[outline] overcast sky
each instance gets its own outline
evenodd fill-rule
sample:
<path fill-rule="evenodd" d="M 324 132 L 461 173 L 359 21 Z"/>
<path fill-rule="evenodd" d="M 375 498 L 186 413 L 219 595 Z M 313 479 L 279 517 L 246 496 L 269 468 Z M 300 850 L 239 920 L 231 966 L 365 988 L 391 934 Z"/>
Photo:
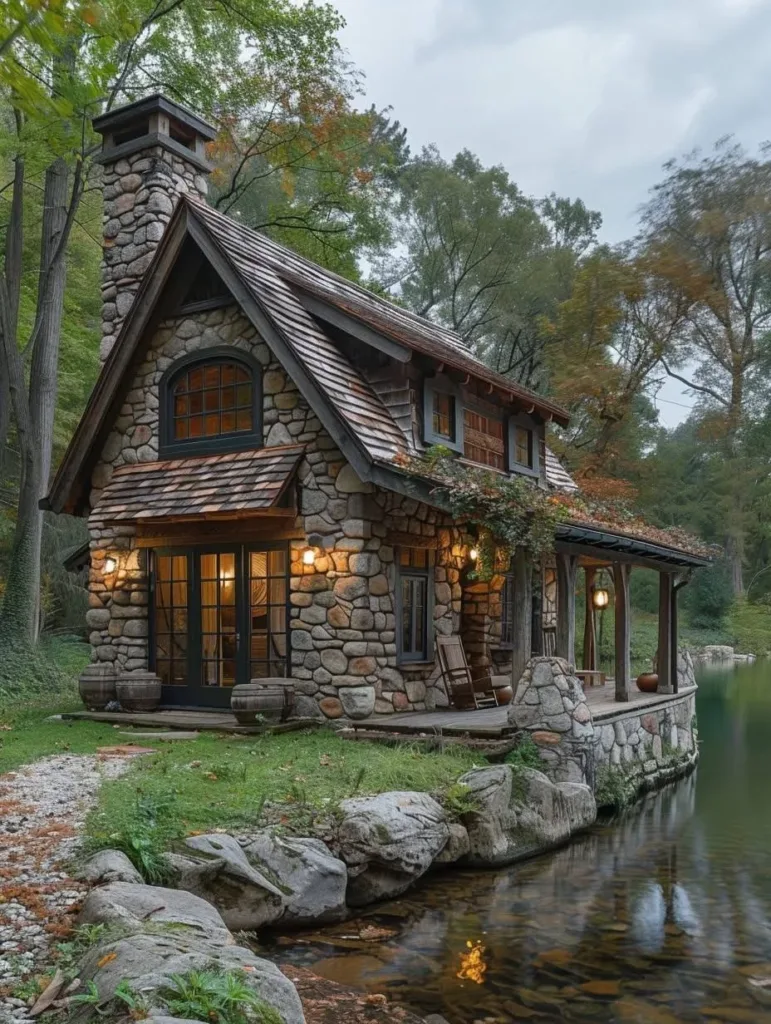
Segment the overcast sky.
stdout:
<path fill-rule="evenodd" d="M 467 146 L 487 164 L 502 163 L 524 191 L 538 197 L 552 192 L 582 199 L 604 215 L 604 238 L 617 242 L 635 233 L 635 210 L 660 176 L 661 163 L 696 147 L 708 148 L 723 135 L 732 134 L 751 147 L 771 136 L 771 0 L 333 0 L 348 22 L 341 39 L 354 63 L 366 73 L 366 98 L 380 107 L 393 106 L 393 113 L 408 129 L 413 151 L 433 141 L 447 158 Z M 672 425 L 688 412 L 671 402 L 690 403 L 680 385 L 667 384 L 662 392 L 661 420 Z"/>

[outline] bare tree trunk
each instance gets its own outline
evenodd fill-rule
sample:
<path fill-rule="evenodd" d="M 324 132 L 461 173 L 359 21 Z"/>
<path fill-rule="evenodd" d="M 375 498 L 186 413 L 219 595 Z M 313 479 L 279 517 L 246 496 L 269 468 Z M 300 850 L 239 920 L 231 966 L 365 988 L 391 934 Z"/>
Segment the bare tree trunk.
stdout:
<path fill-rule="evenodd" d="M 5 292 L 2 303 L 4 315 L 0 316 L 0 334 L 8 332 L 8 342 L 16 348 L 22 267 L 23 229 L 23 195 L 25 167 L 23 158 L 17 154 L 14 164 L 14 184 L 11 203 L 11 214 L 6 235 L 4 274 Z M 10 374 L 7 360 L 4 356 L 4 346 L 0 338 L 0 483 L 4 474 L 11 419 L 11 403 Z"/>
<path fill-rule="evenodd" d="M 34 642 L 38 636 L 40 597 L 40 565 L 43 519 L 39 504 L 47 489 L 51 463 L 56 395 L 56 382 L 66 269 L 61 241 L 67 222 L 67 168 L 63 159 L 58 159 L 46 170 L 38 305 L 31 359 L 29 390 L 25 396 L 22 358 L 13 359 L 10 385 L 18 427 L 21 474 L 16 528 L 0 622 L 0 628 L 6 635 Z"/>

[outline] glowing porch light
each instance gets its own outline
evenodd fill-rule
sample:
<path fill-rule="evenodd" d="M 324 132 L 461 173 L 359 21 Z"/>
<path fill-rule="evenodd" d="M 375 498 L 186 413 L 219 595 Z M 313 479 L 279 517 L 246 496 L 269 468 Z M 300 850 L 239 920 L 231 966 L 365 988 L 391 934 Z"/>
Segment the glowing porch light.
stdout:
<path fill-rule="evenodd" d="M 308 547 L 303 550 L 302 559 L 304 564 L 310 566 L 314 564 L 315 560 L 315 552 L 313 548 Z"/>
<path fill-rule="evenodd" d="M 105 573 L 109 575 L 113 574 L 117 568 L 117 560 L 113 557 L 106 557 L 104 565 Z"/>
<path fill-rule="evenodd" d="M 607 589 L 599 587 L 601 588 L 594 588 L 592 595 L 592 602 L 595 609 L 599 610 L 603 610 L 609 605 L 609 593 Z"/>
<path fill-rule="evenodd" d="M 469 557 L 471 561 L 477 561 L 479 553 L 477 547 L 472 547 L 469 552 Z"/>

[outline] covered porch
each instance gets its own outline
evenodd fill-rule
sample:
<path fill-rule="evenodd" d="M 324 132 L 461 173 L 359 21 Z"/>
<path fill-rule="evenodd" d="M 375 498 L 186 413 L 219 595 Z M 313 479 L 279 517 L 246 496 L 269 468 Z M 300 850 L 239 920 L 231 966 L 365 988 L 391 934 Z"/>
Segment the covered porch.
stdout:
<path fill-rule="evenodd" d="M 521 563 L 516 599 L 522 605 L 515 610 L 515 620 L 520 623 L 512 669 L 515 685 L 532 655 L 553 654 L 576 666 L 585 688 L 586 700 L 596 715 L 606 704 L 627 703 L 677 694 L 682 686 L 678 671 L 678 593 L 689 581 L 693 570 L 708 563 L 706 559 L 689 552 L 594 526 L 581 524 L 563 524 L 558 528 L 552 582 L 553 630 L 527 629 L 525 620 L 532 598 L 523 584 L 528 576 L 527 553 L 518 551 L 515 560 Z M 653 570 L 658 574 L 658 623 L 657 664 L 647 668 L 659 676 L 655 694 L 641 694 L 636 687 L 631 662 L 631 615 L 630 588 L 631 574 L 635 568 Z M 613 608 L 614 659 L 610 670 L 600 674 L 599 631 L 607 608 Z M 578 609 L 577 592 L 582 581 L 583 607 Z M 582 632 L 581 657 L 577 661 L 578 631 Z M 546 589 L 550 583 L 545 581 L 544 602 L 548 603 Z M 541 609 L 540 620 L 545 623 L 545 609 Z"/>

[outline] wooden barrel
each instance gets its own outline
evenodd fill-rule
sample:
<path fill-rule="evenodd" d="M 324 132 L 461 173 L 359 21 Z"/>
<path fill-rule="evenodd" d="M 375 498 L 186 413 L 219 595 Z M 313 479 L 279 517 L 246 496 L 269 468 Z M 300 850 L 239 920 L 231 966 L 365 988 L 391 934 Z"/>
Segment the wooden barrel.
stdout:
<path fill-rule="evenodd" d="M 79 695 L 85 707 L 90 711 L 103 711 L 110 702 L 116 700 L 116 684 L 114 668 L 111 663 L 94 663 L 87 666 L 81 674 L 78 681 Z"/>
<path fill-rule="evenodd" d="M 161 699 L 161 679 L 152 672 L 140 671 L 121 673 L 116 678 L 116 694 L 123 710 L 129 712 L 140 712 L 155 711 L 159 706 Z"/>
<path fill-rule="evenodd" d="M 277 685 L 268 685 L 266 679 L 234 686 L 231 695 L 231 709 L 238 722 L 243 725 L 258 725 L 262 719 L 267 722 L 281 722 L 287 715 L 287 704 L 286 687 Z"/>
<path fill-rule="evenodd" d="M 250 682 L 257 685 L 273 689 L 277 687 L 283 689 L 284 705 L 281 720 L 285 721 L 289 719 L 294 709 L 295 697 L 294 679 L 281 677 L 254 678 Z"/>

